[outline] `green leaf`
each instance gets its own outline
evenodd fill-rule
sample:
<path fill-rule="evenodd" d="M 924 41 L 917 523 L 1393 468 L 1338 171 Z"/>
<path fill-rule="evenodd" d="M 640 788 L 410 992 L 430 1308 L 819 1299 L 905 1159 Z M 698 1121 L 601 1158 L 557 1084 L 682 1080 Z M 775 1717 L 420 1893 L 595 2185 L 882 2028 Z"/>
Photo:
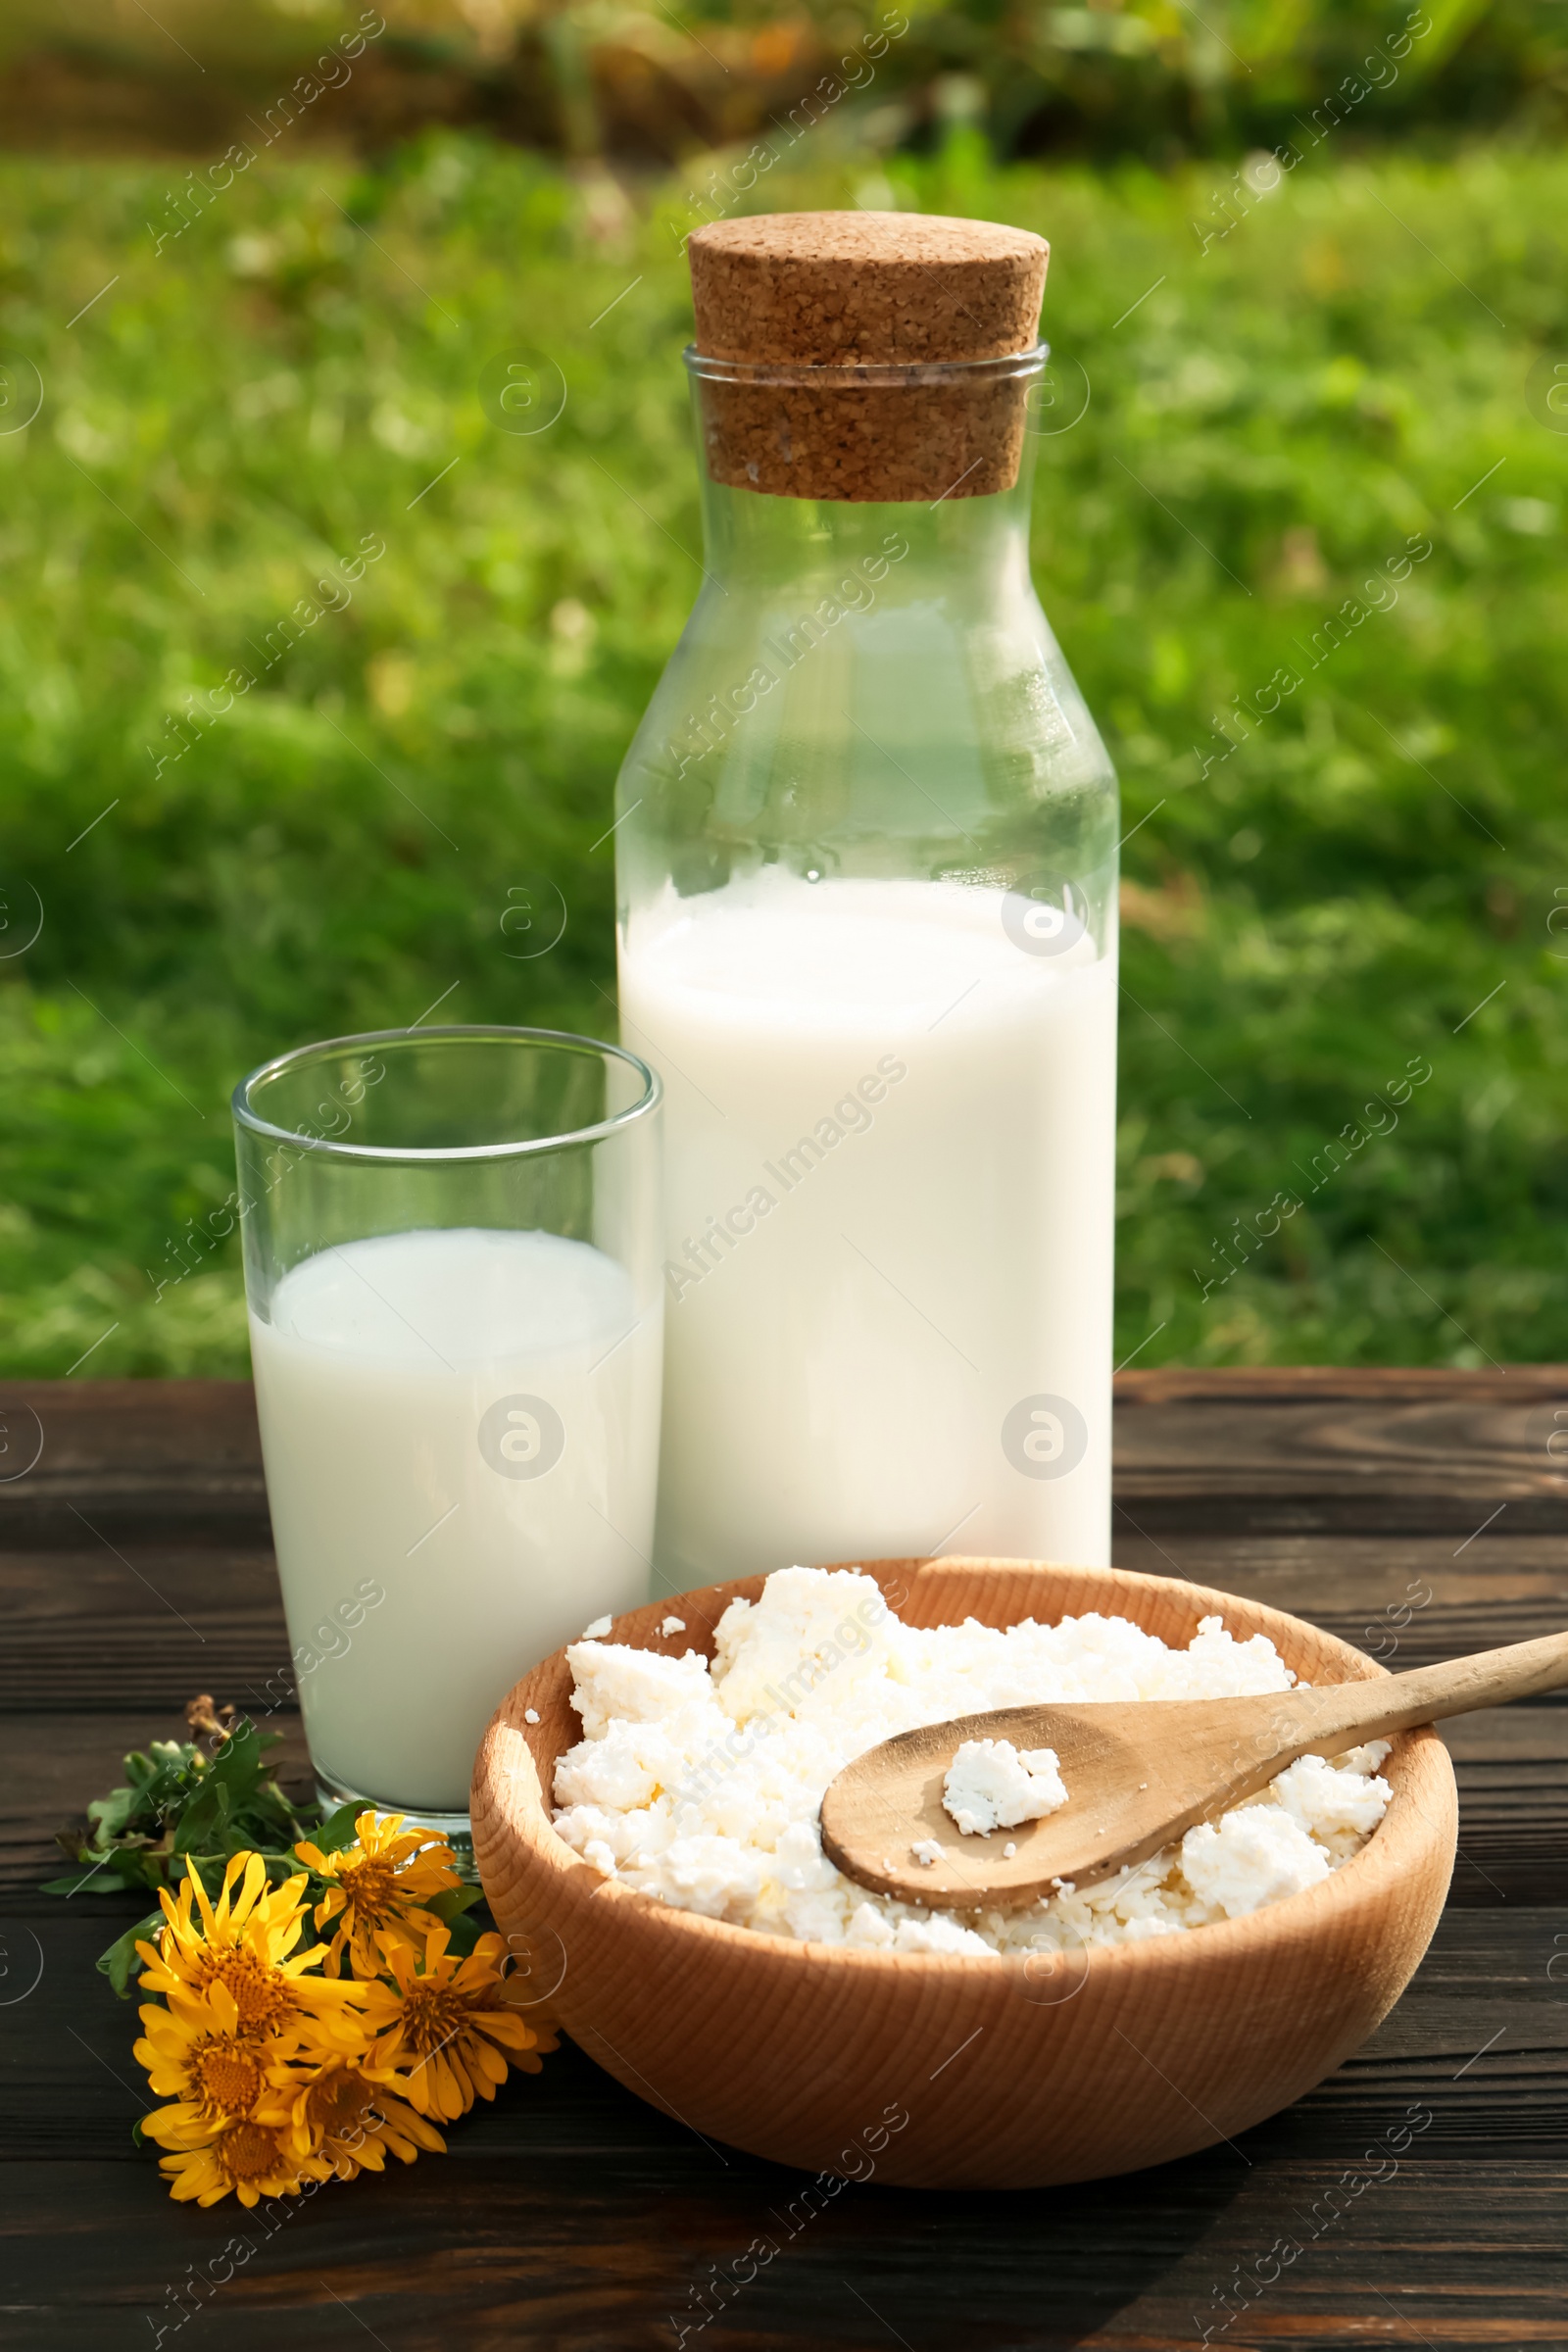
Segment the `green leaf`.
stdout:
<path fill-rule="evenodd" d="M 96 1964 L 98 1971 L 106 1976 L 117 1994 L 122 1999 L 128 1998 L 130 1979 L 140 1973 L 143 1963 L 135 1948 L 138 1940 L 151 1940 L 164 1923 L 162 1910 L 149 1914 L 129 1928 L 101 1955 Z"/>
<path fill-rule="evenodd" d="M 70 1896 L 82 1892 L 93 1894 L 120 1894 L 130 1888 L 156 1888 L 165 1883 L 160 1861 L 142 1849 L 120 1848 L 95 1858 L 88 1854 L 83 1869 L 44 1883 L 43 1890 Z"/>
<path fill-rule="evenodd" d="M 91 1800 L 86 1809 L 88 1820 L 95 1825 L 94 1845 L 100 1846 L 136 1830 L 154 1837 L 162 1833 L 167 1812 L 183 1804 L 186 1791 L 205 1767 L 205 1758 L 193 1742 L 151 1742 L 150 1754 L 134 1750 L 122 1759 L 128 1784 L 110 1792 L 108 1796 Z"/>
<path fill-rule="evenodd" d="M 485 1900 L 481 1887 L 465 1886 L 442 1891 L 427 1899 L 422 1906 L 445 1924 L 451 1923 Z"/>
<path fill-rule="evenodd" d="M 422 1906 L 448 1926 L 450 1936 L 449 1950 L 458 1957 L 465 1957 L 473 1951 L 480 1936 L 494 1929 L 494 1922 L 486 1904 L 482 1888 L 476 1886 L 460 1886 L 432 1896 Z"/>
<path fill-rule="evenodd" d="M 362 1802 L 344 1804 L 326 1817 L 319 1827 L 309 1833 L 310 1841 L 325 1856 L 341 1852 L 356 1842 L 358 1834 L 356 1826 L 358 1817 L 366 1808 Z"/>
<path fill-rule="evenodd" d="M 255 1796 L 266 1770 L 260 1736 L 248 1718 L 239 1719 L 178 1817 L 173 1836 L 173 1849 L 177 1853 L 208 1849 L 216 1841 L 231 1852 L 248 1841 L 243 1835 L 228 1836 L 230 1823 L 238 1823 Z"/>

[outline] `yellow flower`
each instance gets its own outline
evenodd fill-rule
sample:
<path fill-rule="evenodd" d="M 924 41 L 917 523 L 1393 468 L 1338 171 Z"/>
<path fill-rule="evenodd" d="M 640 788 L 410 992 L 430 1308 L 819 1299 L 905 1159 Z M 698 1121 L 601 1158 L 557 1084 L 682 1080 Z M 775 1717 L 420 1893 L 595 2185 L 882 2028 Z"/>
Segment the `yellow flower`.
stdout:
<path fill-rule="evenodd" d="M 489 2101 L 509 2071 L 498 2043 L 512 2053 L 512 2063 L 533 2073 L 539 2070 L 538 2050 L 556 2047 L 555 2035 L 542 2024 L 532 2028 L 515 2012 L 523 1985 L 502 1975 L 508 1951 L 499 1934 L 481 1936 L 473 1952 L 460 1961 L 448 1953 L 449 1931 L 439 1926 L 427 1937 L 421 1964 L 407 1945 L 383 1938 L 384 1966 L 395 1982 L 366 1987 L 365 2029 L 375 2036 L 370 2053 L 372 2065 L 394 2069 L 398 2087 L 421 2114 L 453 2119 L 470 2109 L 476 2093 Z"/>
<path fill-rule="evenodd" d="M 143 2134 L 172 2147 L 188 2147 L 207 2137 L 219 2127 L 252 2116 L 279 2061 L 299 2046 L 297 2036 L 264 2038 L 243 2029 L 235 1999 L 225 1984 L 216 1981 L 205 1995 L 194 1999 L 172 1994 L 169 2007 L 151 2003 L 140 2008 L 146 2036 L 135 2044 L 134 2055 L 147 2072 L 154 2092 L 174 2101 L 143 2119 Z"/>
<path fill-rule="evenodd" d="M 242 1853 L 229 1860 L 216 1908 L 193 1874 L 182 1881 L 177 1899 L 159 1889 L 166 1921 L 155 1945 L 138 1941 L 137 1949 L 145 1964 L 140 1983 L 148 1992 L 200 1996 L 220 1984 L 234 2000 L 241 2034 L 255 2035 L 300 2029 L 308 2020 L 325 2039 L 353 2049 L 361 2040 L 359 2026 L 351 2007 L 361 1988 L 308 1976 L 324 1959 L 321 1947 L 293 1952 L 303 1929 L 304 1907 L 297 1898 L 306 1882 L 303 1872 L 275 1889 L 269 1888 L 262 1856 Z M 200 1919 L 192 1918 L 192 1903 L 199 1907 Z"/>
<path fill-rule="evenodd" d="M 446 2143 L 441 2133 L 386 2087 L 395 2078 L 391 2068 L 370 2068 L 360 2062 L 331 2056 L 306 2079 L 291 2078 L 286 2113 L 288 2141 L 297 2157 L 319 2157 L 328 2162 L 341 2180 L 354 2179 L 363 2168 L 382 2172 L 387 2149 L 406 2163 L 414 2162 L 420 2148 L 444 2153 Z"/>
<path fill-rule="evenodd" d="M 330 1882 L 314 1917 L 318 1929 L 336 1920 L 334 1942 L 295 1950 L 307 1929 L 306 1871 L 272 1888 L 263 1856 L 244 1852 L 229 1860 L 216 1903 L 194 1872 L 161 1897 L 165 1923 L 153 1942 L 138 1943 L 147 1993 L 136 2054 L 163 2105 L 147 2116 L 141 2130 L 169 2151 L 160 2163 L 174 2199 L 211 2205 L 233 2193 L 248 2207 L 263 2197 L 300 2193 L 305 2184 L 385 2169 L 389 2153 L 407 2164 L 447 2144 L 431 2119 L 461 2116 L 505 2081 L 510 2062 L 532 2072 L 556 2037 L 540 2018 L 524 2023 L 525 1984 L 508 1976 L 508 1951 L 499 1934 L 485 1935 L 466 1959 L 450 1954 L 450 1931 L 420 1903 L 459 1883 L 450 1847 L 433 1833 L 367 1812 L 359 1817 L 359 1845 L 332 1857 L 304 1842 L 297 1855 Z M 344 1954 L 363 1977 L 340 1980 Z"/>
<path fill-rule="evenodd" d="M 346 1950 L 353 1973 L 367 1979 L 378 1976 L 382 1967 L 380 1944 L 387 1936 L 417 1951 L 424 1936 L 441 1923 L 420 1905 L 427 1898 L 461 1885 L 450 1846 L 430 1829 L 404 1830 L 402 1816 L 379 1817 L 368 1809 L 356 1817 L 357 1843 L 329 1856 L 308 1841 L 295 1845 L 296 1856 L 333 1883 L 316 1909 L 315 1924 L 319 1934 L 340 1914 L 327 1964 L 330 1975 L 339 1975 Z"/>
<path fill-rule="evenodd" d="M 246 2207 L 256 2204 L 260 2197 L 296 2193 L 306 2178 L 324 2180 L 329 2169 L 319 2159 L 301 2159 L 290 2151 L 284 2132 L 274 2125 L 253 2118 L 222 2125 L 195 2143 L 160 2159 L 160 2169 L 170 2180 L 172 2199 L 211 2206 L 232 2191 Z"/>

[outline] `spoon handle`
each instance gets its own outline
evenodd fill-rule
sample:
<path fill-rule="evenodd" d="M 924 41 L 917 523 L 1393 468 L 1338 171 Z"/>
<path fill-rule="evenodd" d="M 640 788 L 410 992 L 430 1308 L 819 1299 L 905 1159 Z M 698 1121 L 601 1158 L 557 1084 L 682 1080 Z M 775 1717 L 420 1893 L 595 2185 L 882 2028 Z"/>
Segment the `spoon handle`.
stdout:
<path fill-rule="evenodd" d="M 1568 1632 L 1409 1671 L 1379 1681 L 1326 1687 L 1320 1691 L 1302 1691 L 1303 1721 L 1313 1724 L 1314 1740 L 1341 1732 L 1354 1734 L 1357 1743 L 1451 1716 L 1537 1694 L 1568 1684 Z"/>

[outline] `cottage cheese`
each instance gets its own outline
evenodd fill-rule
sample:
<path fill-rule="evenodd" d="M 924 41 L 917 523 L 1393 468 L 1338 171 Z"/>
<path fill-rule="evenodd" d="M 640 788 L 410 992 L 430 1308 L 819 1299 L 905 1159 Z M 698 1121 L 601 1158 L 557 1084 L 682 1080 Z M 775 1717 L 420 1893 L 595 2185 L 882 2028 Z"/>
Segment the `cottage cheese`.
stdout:
<path fill-rule="evenodd" d="M 677 1907 L 788 1937 L 905 1952 L 988 1955 L 1136 1940 L 1238 1917 L 1322 1879 L 1355 1853 L 1382 1817 L 1391 1791 L 1377 1772 L 1390 1747 L 1379 1740 L 1332 1761 L 1301 1758 L 1264 1792 L 1132 1870 L 1078 1893 L 1070 1884 L 1025 1911 L 953 1914 L 868 1894 L 823 1857 L 817 1816 L 823 1791 L 843 1766 L 881 1740 L 920 1725 L 1023 1703 L 1189 1698 L 1283 1691 L 1296 1680 L 1263 1636 L 1237 1642 L 1217 1616 L 1204 1620 L 1186 1650 L 1172 1649 L 1126 1619 L 1092 1614 L 1054 1625 L 907 1627 L 887 1608 L 873 1580 L 851 1572 L 791 1568 L 771 1575 L 757 1602 L 732 1601 L 717 1624 L 713 1666 L 690 1647 L 679 1657 L 584 1639 L 566 1650 L 585 1738 L 556 1765 L 557 1831 L 603 1875 Z"/>
<path fill-rule="evenodd" d="M 1027 1821 L 1043 1818 L 1066 1803 L 1068 1794 L 1060 1776 L 1056 1754 L 1050 1747 L 1020 1752 L 1008 1740 L 989 1740 L 961 1742 L 944 1779 L 944 1807 L 964 1835 L 988 1834 L 999 1827 L 1015 1827 Z"/>

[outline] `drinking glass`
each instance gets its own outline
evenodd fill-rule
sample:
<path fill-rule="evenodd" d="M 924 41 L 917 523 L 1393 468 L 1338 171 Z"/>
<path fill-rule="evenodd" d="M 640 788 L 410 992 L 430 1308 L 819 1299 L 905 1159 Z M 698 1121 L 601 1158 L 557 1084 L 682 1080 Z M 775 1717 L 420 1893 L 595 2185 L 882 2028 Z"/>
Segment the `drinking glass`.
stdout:
<path fill-rule="evenodd" d="M 301 1706 L 322 1799 L 412 1813 L 439 1828 L 465 1830 L 472 1758 L 489 1716 L 520 1674 L 591 1622 L 647 1598 L 658 1461 L 662 1326 L 659 1161 L 662 1081 L 634 1054 L 587 1038 L 524 1028 L 445 1027 L 367 1034 L 305 1047 L 254 1070 L 233 1095 L 252 1353 L 270 1506 Z"/>

